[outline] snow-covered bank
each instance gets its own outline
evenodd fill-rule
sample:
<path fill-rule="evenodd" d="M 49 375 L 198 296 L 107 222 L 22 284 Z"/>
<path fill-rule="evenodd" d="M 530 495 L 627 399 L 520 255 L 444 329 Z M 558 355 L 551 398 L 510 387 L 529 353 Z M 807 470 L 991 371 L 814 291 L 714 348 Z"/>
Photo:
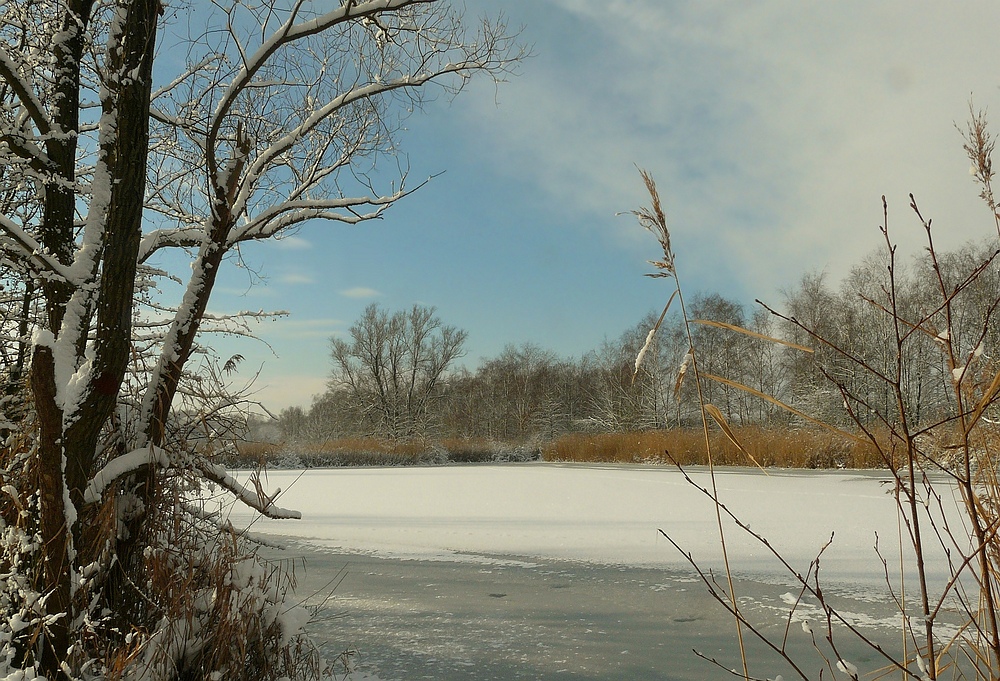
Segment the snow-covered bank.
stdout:
<path fill-rule="evenodd" d="M 684 565 L 684 558 L 657 532 L 661 528 L 705 565 L 718 566 L 721 557 L 714 508 L 707 498 L 674 469 L 666 467 L 536 464 L 410 468 L 273 471 L 267 475 L 267 487 L 284 489 L 279 504 L 302 511 L 302 521 L 255 520 L 254 531 L 302 539 L 318 546 L 395 557 L 461 560 L 496 560 L 499 556 L 532 557 L 651 567 Z M 767 536 L 796 569 L 803 571 L 833 533 L 834 540 L 821 559 L 825 580 L 874 586 L 884 581 L 884 570 L 873 549 L 877 532 L 881 553 L 890 561 L 898 560 L 900 528 L 884 472 L 762 471 L 751 469 L 727 469 L 717 472 L 717 485 L 723 501 L 755 530 Z M 763 546 L 729 523 L 726 532 L 733 572 L 760 577 L 785 575 Z M 942 556 L 930 556 L 931 574 L 944 577 L 946 567 Z M 243 508 L 231 509 L 233 523 L 245 526 L 253 516 Z M 695 482 L 707 486 L 711 481 L 703 468 L 691 472 Z M 953 499 L 946 495 L 945 503 L 957 509 Z"/>

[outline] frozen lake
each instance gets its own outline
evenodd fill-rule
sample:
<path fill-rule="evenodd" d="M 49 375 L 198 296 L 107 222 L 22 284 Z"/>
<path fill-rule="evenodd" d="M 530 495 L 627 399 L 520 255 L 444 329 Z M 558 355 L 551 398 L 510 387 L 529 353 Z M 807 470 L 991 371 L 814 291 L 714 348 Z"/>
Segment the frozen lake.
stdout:
<path fill-rule="evenodd" d="M 492 564 L 479 555 L 476 562 L 407 560 L 323 551 L 294 544 L 286 554 L 303 557 L 299 592 L 310 604 L 322 604 L 321 616 L 308 627 L 329 660 L 350 647 L 359 650 L 354 680 L 411 681 L 416 679 L 514 681 L 585 679 L 597 681 L 691 681 L 732 677 L 693 654 L 694 649 L 732 668 L 740 665 L 733 622 L 706 593 L 704 586 L 685 571 L 547 560 L 498 558 Z M 780 639 L 784 631 L 789 585 L 741 580 L 737 585 L 743 610 L 768 634 Z M 884 601 L 842 593 L 829 595 L 871 636 L 891 648 L 895 643 L 891 605 Z M 844 639 L 838 642 L 842 653 L 863 669 L 872 670 L 883 665 L 871 651 Z M 752 671 L 769 678 L 788 669 L 751 641 Z M 790 648 L 817 671 L 821 663 L 797 622 L 790 629 Z M 815 618 L 815 607 L 804 610 Z"/>
<path fill-rule="evenodd" d="M 305 558 L 301 593 L 317 603 L 337 585 L 312 628 L 331 657 L 349 646 L 359 649 L 360 668 L 352 678 L 409 681 L 416 679 L 696 679 L 728 677 L 691 653 L 692 647 L 730 667 L 738 665 L 734 625 L 697 580 L 684 559 L 657 531 L 662 528 L 704 565 L 719 568 L 721 561 L 713 505 L 675 470 L 663 467 L 535 464 L 269 472 L 268 485 L 286 490 L 278 504 L 303 511 L 302 521 L 253 521 L 253 531 L 281 538 L 289 547 L 284 556 Z M 899 558 L 895 503 L 883 484 L 887 476 L 869 472 L 788 472 L 727 469 L 715 479 L 724 502 L 781 550 L 795 568 L 803 572 L 833 532 L 836 539 L 821 560 L 826 592 L 859 628 L 891 647 L 898 638 L 898 621 L 885 593 L 884 571 L 873 550 L 876 532 L 883 556 Z M 780 638 L 787 623 L 788 602 L 797 592 L 788 576 L 760 545 L 729 524 L 725 532 L 741 605 L 761 627 Z M 789 642 L 817 672 L 821 663 L 797 620 L 789 628 Z M 883 665 L 872 653 L 843 639 L 841 653 L 867 672 Z M 788 672 L 776 658 L 762 656 L 756 645 L 752 673 L 765 678 Z M 233 523 L 247 525 L 252 516 L 234 507 Z M 797 618 L 816 617 L 816 607 L 806 602 Z M 709 485 L 706 471 L 693 471 L 695 483 Z M 944 561 L 934 559 L 931 572 L 944 576 Z"/>

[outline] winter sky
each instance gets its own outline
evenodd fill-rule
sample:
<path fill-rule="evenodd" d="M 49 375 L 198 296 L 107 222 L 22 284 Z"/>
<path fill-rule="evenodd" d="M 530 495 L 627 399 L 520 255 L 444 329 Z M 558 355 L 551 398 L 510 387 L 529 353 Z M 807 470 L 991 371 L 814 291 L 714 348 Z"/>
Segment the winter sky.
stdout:
<path fill-rule="evenodd" d="M 466 0 L 468 16 L 502 12 L 534 50 L 518 75 L 498 88 L 483 79 L 452 100 L 444 95 L 408 119 L 401 140 L 412 182 L 441 173 L 421 190 L 392 208 L 382 220 L 355 227 L 311 223 L 286 240 L 243 248 L 243 259 L 256 273 L 230 268 L 213 302 L 214 311 L 287 310 L 291 316 L 255 328 L 270 346 L 243 340 L 218 341 L 220 355 L 244 354 L 243 376 L 260 369 L 257 398 L 273 410 L 310 403 L 328 379 L 330 336 L 342 334 L 372 301 L 394 310 L 418 304 L 436 306 L 442 321 L 468 330 L 466 366 L 500 353 L 505 345 L 531 342 L 564 356 L 581 356 L 662 306 L 671 289 L 661 280 L 645 278 L 646 260 L 659 256 L 657 242 L 623 214 L 647 202 L 636 166 L 649 170 L 657 180 L 670 224 L 682 282 L 688 294 L 713 291 L 751 305 L 755 297 L 781 305 L 783 288 L 793 287 L 804 273 L 824 269 L 834 282 L 880 243 L 881 195 L 888 196 L 891 233 L 906 254 L 919 252 L 923 232 L 909 211 L 907 193 L 914 193 L 925 215 L 934 218 L 937 245 L 948 248 L 995 232 L 988 212 L 978 198 L 956 125 L 964 127 L 970 103 L 1000 112 L 999 5 L 987 1 L 963 3 L 765 0 L 746 2 L 647 0 Z"/>

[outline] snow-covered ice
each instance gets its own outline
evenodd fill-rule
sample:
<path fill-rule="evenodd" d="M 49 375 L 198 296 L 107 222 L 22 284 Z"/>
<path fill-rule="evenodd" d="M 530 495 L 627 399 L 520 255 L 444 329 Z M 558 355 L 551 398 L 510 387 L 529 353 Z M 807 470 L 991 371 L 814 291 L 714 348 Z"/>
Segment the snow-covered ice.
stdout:
<path fill-rule="evenodd" d="M 658 531 L 662 529 L 703 565 L 718 567 L 721 557 L 714 507 L 708 498 L 672 467 L 534 463 L 536 464 L 387 468 L 280 470 L 267 473 L 267 486 L 285 490 L 278 503 L 303 512 L 302 521 L 254 520 L 253 531 L 304 540 L 317 546 L 398 558 L 465 560 L 495 560 L 498 556 L 531 557 L 648 567 L 685 565 L 685 560 Z M 822 573 L 826 580 L 876 586 L 884 583 L 884 570 L 874 550 L 877 533 L 880 552 L 891 564 L 898 563 L 900 529 L 888 474 L 864 471 L 762 471 L 754 469 L 720 469 L 715 476 L 720 498 L 735 514 L 770 541 L 796 570 L 804 572 L 831 535 L 835 538 L 822 557 Z M 784 573 L 765 547 L 729 522 L 725 524 L 730 563 L 734 572 L 757 577 Z M 246 526 L 253 516 L 250 511 L 234 507 L 230 513 L 235 525 Z M 942 557 L 930 555 L 931 575 L 945 576 L 946 568 Z M 708 471 L 700 467 L 689 474 L 698 485 L 710 486 Z"/>
<path fill-rule="evenodd" d="M 351 616 L 350 626 L 364 637 L 372 681 L 382 678 L 417 678 L 430 671 L 445 679 L 467 678 L 464 665 L 474 664 L 478 674 L 493 669 L 503 679 L 555 678 L 566 665 L 596 674 L 596 665 L 607 667 L 599 678 L 619 678 L 626 661 L 609 653 L 622 626 L 634 626 L 630 639 L 646 656 L 632 656 L 628 673 L 634 678 L 660 678 L 663 664 L 688 665 L 676 678 L 699 679 L 706 669 L 688 658 L 692 645 L 732 654 L 729 628 L 721 609 L 697 586 L 685 558 L 660 534 L 661 528 L 705 567 L 722 567 L 715 508 L 708 497 L 673 467 L 533 463 L 525 464 L 269 471 L 264 486 L 286 490 L 276 502 L 302 512 L 302 520 L 265 520 L 235 505 L 228 510 L 235 525 L 312 548 L 312 566 L 334 572 L 350 561 L 359 573 L 337 593 L 338 606 Z M 794 569 L 804 574 L 822 547 L 834 536 L 821 561 L 824 591 L 835 600 L 847 620 L 866 631 L 892 637 L 899 619 L 885 593 L 885 570 L 874 549 L 877 533 L 880 552 L 894 569 L 900 559 L 899 536 L 903 536 L 887 472 L 719 469 L 715 478 L 721 500 L 755 531 L 767 537 Z M 724 531 L 744 610 L 771 626 L 783 627 L 794 605 L 795 645 L 808 647 L 811 622 L 824 618 L 816 602 L 801 598 L 792 579 L 765 547 L 727 520 Z M 606 628 L 574 628 L 579 617 L 593 618 L 613 592 L 619 598 Z M 847 648 L 840 660 L 845 669 L 878 666 L 862 647 Z M 952 527 L 961 527 L 960 510 L 947 484 L 940 485 Z M 524 628 L 524 636 L 509 636 L 500 651 L 482 641 L 514 625 Z M 944 558 L 931 552 L 928 561 L 933 582 L 943 585 L 947 572 Z M 688 472 L 696 485 L 711 486 L 708 470 L 696 467 Z M 551 639 L 549 616 L 562 623 L 557 638 Z M 552 574 L 573 588 L 553 591 Z M 489 573 L 486 581 L 466 592 L 481 573 Z M 332 578 L 324 573 L 311 576 L 317 583 Z M 399 559 L 417 561 L 409 571 Z M 532 653 L 536 644 L 553 654 Z M 553 601 L 570 595 L 585 601 Z M 330 646 L 343 633 L 330 633 Z M 757 664 L 768 664 L 762 652 Z M 699 635 L 693 643 L 682 636 Z"/>

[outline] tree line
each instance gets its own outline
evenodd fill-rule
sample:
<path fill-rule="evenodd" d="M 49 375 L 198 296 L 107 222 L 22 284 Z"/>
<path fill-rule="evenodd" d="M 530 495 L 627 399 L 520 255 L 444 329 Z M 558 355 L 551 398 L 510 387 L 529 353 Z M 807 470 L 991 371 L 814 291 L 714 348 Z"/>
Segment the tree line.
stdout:
<path fill-rule="evenodd" d="M 681 316 L 673 310 L 665 316 L 636 371 L 636 360 L 660 314 L 653 311 L 627 330 L 579 358 L 566 358 L 533 343 L 509 346 L 473 369 L 459 365 L 468 333 L 444 323 L 429 306 L 391 312 L 373 303 L 343 338 L 332 338 L 329 388 L 307 409 L 292 407 L 280 412 L 277 423 L 285 440 L 318 440 L 360 436 L 478 438 L 508 442 L 543 440 L 571 432 L 624 432 L 700 425 L 699 399 L 691 375 L 679 380 L 689 347 Z M 899 410 L 898 400 L 866 366 L 888 374 L 896 360 L 895 331 L 886 298 L 888 270 L 885 255 L 873 254 L 855 266 L 840 283 L 821 273 L 810 273 L 784 292 L 775 314 L 762 305 L 751 307 L 714 293 L 694 297 L 689 312 L 700 372 L 726 380 L 702 379 L 703 399 L 717 407 L 731 424 L 739 426 L 786 427 L 800 420 L 775 400 L 832 424 L 847 425 L 851 420 L 838 385 L 845 387 L 867 423 L 892 422 Z M 939 275 L 950 290 L 959 286 L 975 268 L 986 267 L 981 276 L 951 302 L 953 343 L 967 352 L 996 347 L 997 330 L 990 328 L 983 338 L 983 323 L 1000 297 L 1000 277 L 992 242 L 972 243 L 939 257 L 937 270 L 926 256 L 897 267 L 899 311 L 945 329 L 935 298 Z M 920 334 L 905 346 L 903 405 L 912 418 L 931 423 L 953 405 L 952 373 L 930 335 Z M 764 337 L 775 337 L 812 348 L 809 353 L 775 343 Z M 817 335 L 848 351 L 848 355 L 814 340 Z M 730 326 L 757 334 L 737 333 Z"/>

